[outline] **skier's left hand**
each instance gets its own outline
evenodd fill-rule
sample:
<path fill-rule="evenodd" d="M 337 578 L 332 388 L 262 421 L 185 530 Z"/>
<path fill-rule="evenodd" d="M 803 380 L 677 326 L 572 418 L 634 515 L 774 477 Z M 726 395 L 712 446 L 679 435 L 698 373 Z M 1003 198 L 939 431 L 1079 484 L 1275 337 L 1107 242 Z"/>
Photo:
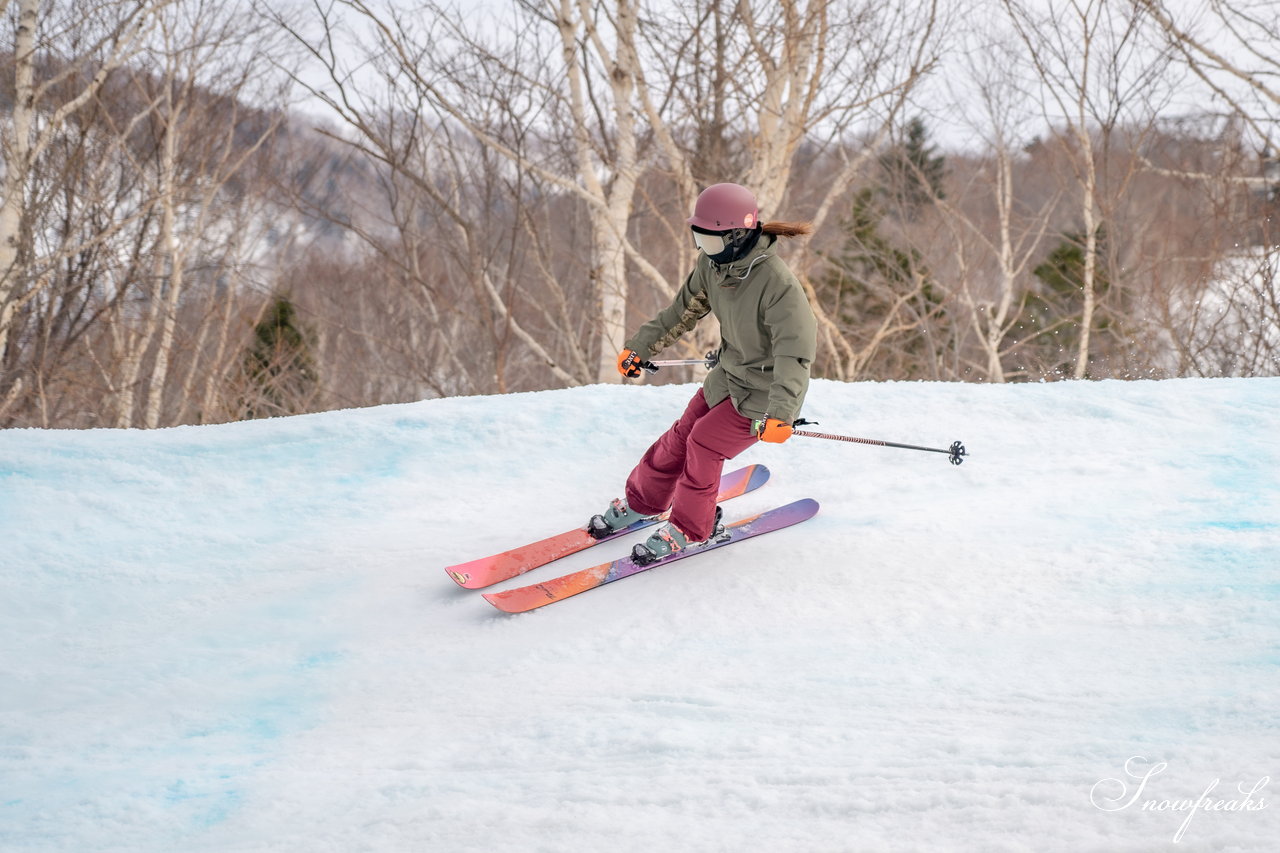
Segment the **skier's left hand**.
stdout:
<path fill-rule="evenodd" d="M 791 424 L 775 418 L 767 417 L 753 422 L 753 428 L 758 437 L 762 441 L 773 443 L 783 443 L 793 434 L 793 428 Z"/>

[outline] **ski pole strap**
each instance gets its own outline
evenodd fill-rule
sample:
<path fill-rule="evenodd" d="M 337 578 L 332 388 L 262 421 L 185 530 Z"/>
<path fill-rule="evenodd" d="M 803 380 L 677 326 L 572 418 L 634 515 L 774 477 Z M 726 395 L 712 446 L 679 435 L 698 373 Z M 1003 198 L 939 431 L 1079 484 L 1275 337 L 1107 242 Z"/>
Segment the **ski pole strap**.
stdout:
<path fill-rule="evenodd" d="M 960 465 L 968 454 L 964 446 L 960 441 L 956 441 L 947 449 L 924 447 L 881 440 L 838 435 L 795 429 L 791 435 L 842 441 L 852 443 L 911 450 L 942 453 L 948 454 L 951 464 Z M 799 420 L 795 423 L 807 425 L 814 422 Z"/>

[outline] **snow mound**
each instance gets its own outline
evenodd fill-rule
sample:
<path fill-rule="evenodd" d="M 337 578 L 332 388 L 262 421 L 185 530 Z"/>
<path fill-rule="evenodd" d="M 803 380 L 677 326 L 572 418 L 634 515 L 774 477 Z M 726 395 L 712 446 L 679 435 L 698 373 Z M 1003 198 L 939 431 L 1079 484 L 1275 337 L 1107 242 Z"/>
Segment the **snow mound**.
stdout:
<path fill-rule="evenodd" d="M 733 463 L 762 462 L 774 472 L 768 485 L 725 506 L 730 518 L 809 496 L 823 507 L 808 523 L 632 578 L 520 617 L 502 615 L 446 577 L 441 568 L 572 527 L 607 504 L 648 442 L 677 417 L 694 386 L 595 387 L 488 398 L 460 398 L 241 424 L 156 431 L 0 432 L 0 848 L 18 851 L 1088 850 L 1226 850 L 1274 850 L 1280 824 L 1280 642 L 1280 379 L 1002 385 L 813 383 L 804 414 L 824 431 L 938 447 L 963 439 L 971 456 L 957 468 L 945 456 L 798 438 L 750 450 Z M 534 582 L 626 553 L 630 540 L 578 554 L 497 588 Z"/>

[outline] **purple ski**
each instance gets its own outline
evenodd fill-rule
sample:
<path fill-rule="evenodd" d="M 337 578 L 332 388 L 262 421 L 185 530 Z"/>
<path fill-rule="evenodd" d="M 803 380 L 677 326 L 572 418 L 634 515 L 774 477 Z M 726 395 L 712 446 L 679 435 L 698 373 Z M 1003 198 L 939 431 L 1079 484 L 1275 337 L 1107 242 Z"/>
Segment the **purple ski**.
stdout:
<path fill-rule="evenodd" d="M 483 597 L 500 610 L 512 613 L 525 612 L 647 570 L 710 551 L 738 541 L 793 525 L 809 519 L 817 513 L 819 506 L 813 499 L 803 499 L 727 525 L 723 533 L 704 544 L 681 551 L 649 564 L 640 565 L 628 557 L 559 577 L 545 582 L 494 593 L 486 593 Z"/>

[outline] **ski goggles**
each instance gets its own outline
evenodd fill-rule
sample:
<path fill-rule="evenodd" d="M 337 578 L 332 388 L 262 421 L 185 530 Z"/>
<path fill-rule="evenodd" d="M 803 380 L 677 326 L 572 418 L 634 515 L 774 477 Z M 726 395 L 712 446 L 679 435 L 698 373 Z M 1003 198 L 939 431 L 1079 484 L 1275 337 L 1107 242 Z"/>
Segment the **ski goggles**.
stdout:
<path fill-rule="evenodd" d="M 700 231 L 695 228 L 693 231 L 694 242 L 699 249 L 709 256 L 717 255 L 721 253 L 725 250 L 727 244 L 723 233 L 715 233 Z"/>

